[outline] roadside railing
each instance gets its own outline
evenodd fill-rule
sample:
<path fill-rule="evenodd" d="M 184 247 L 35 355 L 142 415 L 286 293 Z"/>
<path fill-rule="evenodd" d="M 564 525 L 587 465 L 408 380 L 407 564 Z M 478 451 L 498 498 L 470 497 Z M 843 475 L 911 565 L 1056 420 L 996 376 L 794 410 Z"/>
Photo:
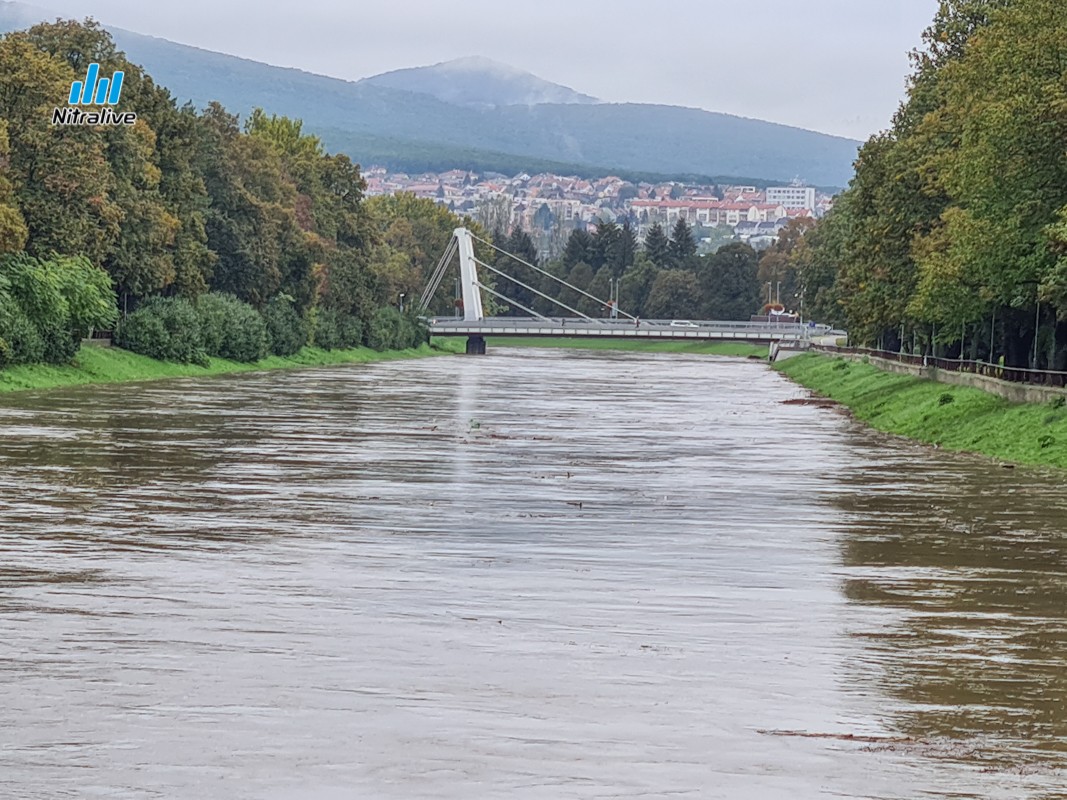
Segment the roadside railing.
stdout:
<path fill-rule="evenodd" d="M 986 362 L 944 358 L 857 347 L 841 347 L 825 345 L 812 345 L 810 349 L 831 354 L 840 353 L 874 357 L 894 362 L 955 372 L 970 373 L 1012 382 L 1054 387 L 1067 387 L 1067 371 L 1043 370 L 1003 366 Z"/>

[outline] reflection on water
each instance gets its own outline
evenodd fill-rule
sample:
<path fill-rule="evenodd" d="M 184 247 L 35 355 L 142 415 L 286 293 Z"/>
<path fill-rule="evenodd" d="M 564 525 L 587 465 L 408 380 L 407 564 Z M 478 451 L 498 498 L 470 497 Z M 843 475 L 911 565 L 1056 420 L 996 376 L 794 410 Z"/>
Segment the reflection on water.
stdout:
<path fill-rule="evenodd" d="M 1032 798 L 1059 796 L 1065 780 L 1065 529 L 1067 497 L 1059 477 L 939 453 L 867 432 L 831 410 L 781 404 L 802 392 L 756 363 L 701 357 L 499 350 L 485 356 L 8 396 L 0 407 L 0 797 L 335 798 L 365 797 Z"/>
<path fill-rule="evenodd" d="M 950 738 L 972 758 L 998 766 L 1033 768 L 1067 750 L 1067 495 L 1058 476 L 927 458 L 915 459 L 912 453 L 891 452 L 876 465 L 842 477 L 843 489 L 834 500 L 846 514 L 842 547 L 846 596 L 857 603 L 892 613 L 855 634 L 866 642 L 858 660 L 869 665 L 882 689 L 902 702 L 892 715 L 901 730 L 916 738 Z"/>

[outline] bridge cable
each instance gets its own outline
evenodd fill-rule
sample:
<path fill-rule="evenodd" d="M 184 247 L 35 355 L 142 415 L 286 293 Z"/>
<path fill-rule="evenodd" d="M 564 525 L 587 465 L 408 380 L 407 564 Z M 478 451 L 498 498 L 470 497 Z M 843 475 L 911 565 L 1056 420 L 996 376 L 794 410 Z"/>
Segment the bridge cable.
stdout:
<path fill-rule="evenodd" d="M 554 275 L 549 272 L 518 257 L 498 247 L 491 242 L 482 239 L 471 234 L 472 238 L 532 269 L 595 301 L 602 306 L 610 307 L 608 303 Z M 616 312 L 632 320 L 637 318 L 619 308 Z"/>
<path fill-rule="evenodd" d="M 452 258 L 458 249 L 458 244 L 453 236 L 444 254 L 438 263 L 427 286 L 422 295 L 419 302 L 419 311 L 425 311 L 439 287 L 441 283 L 445 272 Z"/>
<path fill-rule="evenodd" d="M 529 308 L 483 284 L 475 280 L 475 285 L 484 290 L 509 303 L 514 305 L 536 317 L 547 322 L 552 321 Z"/>
<path fill-rule="evenodd" d="M 515 278 L 508 275 L 502 271 L 482 261 L 475 259 L 479 265 L 533 292 L 543 298 L 583 318 L 588 321 L 593 321 L 590 317 L 558 300 L 547 295 Z M 536 316 L 547 321 L 547 318 L 532 311 Z"/>

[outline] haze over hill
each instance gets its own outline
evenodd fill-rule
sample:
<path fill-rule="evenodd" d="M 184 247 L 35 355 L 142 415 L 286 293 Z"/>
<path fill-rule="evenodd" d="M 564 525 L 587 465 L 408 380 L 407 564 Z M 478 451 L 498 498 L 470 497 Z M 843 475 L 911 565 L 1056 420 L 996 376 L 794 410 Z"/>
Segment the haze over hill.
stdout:
<path fill-rule="evenodd" d="M 726 176 L 781 181 L 797 177 L 820 186 L 845 186 L 859 142 L 768 122 L 677 106 L 605 103 L 507 66 L 479 58 L 392 72 L 354 83 L 196 48 L 108 26 L 118 46 L 177 97 L 201 107 L 216 99 L 232 112 L 244 115 L 256 107 L 304 120 L 306 130 L 319 134 L 328 148 L 348 153 L 362 164 L 381 163 L 400 169 L 462 168 L 483 169 L 506 163 L 515 171 L 551 168 Z M 0 3 L 0 31 L 18 29 L 55 14 L 18 3 Z"/>
<path fill-rule="evenodd" d="M 509 65 L 478 56 L 470 56 L 428 66 L 396 70 L 363 79 L 362 83 L 427 94 L 445 102 L 476 108 L 492 108 L 511 105 L 533 105 L 550 103 L 569 104 L 587 104 L 600 102 L 595 98 L 575 91 L 571 88 L 552 83 Z"/>

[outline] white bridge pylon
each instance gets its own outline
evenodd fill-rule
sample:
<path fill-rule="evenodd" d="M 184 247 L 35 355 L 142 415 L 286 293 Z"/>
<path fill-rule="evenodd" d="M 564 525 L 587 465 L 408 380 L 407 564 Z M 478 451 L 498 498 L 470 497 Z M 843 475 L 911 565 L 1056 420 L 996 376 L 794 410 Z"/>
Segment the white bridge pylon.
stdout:
<path fill-rule="evenodd" d="M 534 317 L 548 321 L 545 316 L 480 282 L 478 278 L 478 265 L 496 274 L 584 320 L 593 321 L 590 317 L 576 309 L 485 262 L 478 260 L 474 252 L 474 242 L 476 238 L 468 229 L 462 227 L 454 230 L 452 239 L 434 271 L 420 299 L 420 310 L 425 311 L 438 289 L 453 257 L 458 253 L 463 316 L 464 322 L 478 322 L 484 320 L 481 290 L 485 291 Z M 536 272 L 577 293 L 593 300 L 600 306 L 613 309 L 612 317 L 617 314 L 632 319 L 636 319 L 629 314 L 535 265 L 528 262 L 481 239 L 476 240 Z"/>
<path fill-rule="evenodd" d="M 464 316 L 464 321 L 481 321 L 484 317 L 480 287 L 477 274 L 477 264 L 474 254 L 473 236 L 468 229 L 460 227 L 454 230 L 453 239 L 457 246 L 459 258 L 460 277 Z"/>

